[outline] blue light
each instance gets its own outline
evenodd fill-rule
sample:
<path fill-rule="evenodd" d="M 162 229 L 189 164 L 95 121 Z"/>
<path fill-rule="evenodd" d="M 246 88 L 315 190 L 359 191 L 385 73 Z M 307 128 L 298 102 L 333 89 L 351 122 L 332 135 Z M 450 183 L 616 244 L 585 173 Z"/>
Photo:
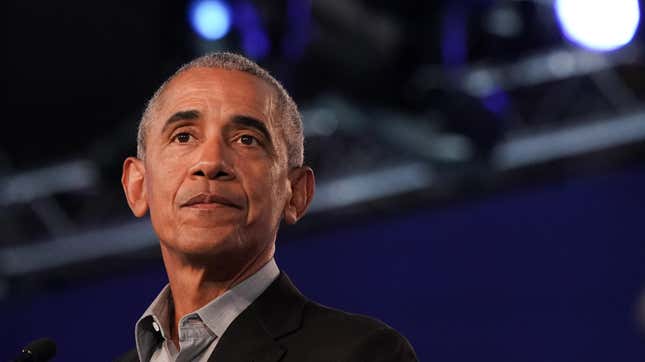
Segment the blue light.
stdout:
<path fill-rule="evenodd" d="M 221 1 L 213 0 L 196 0 L 191 5 L 189 9 L 189 14 L 190 22 L 194 31 L 202 37 L 208 40 L 217 40 L 222 38 L 229 32 L 231 25 L 231 12 L 228 6 Z"/>
<path fill-rule="evenodd" d="M 609 51 L 622 47 L 631 41 L 639 25 L 640 15 L 638 0 L 555 0 L 555 10 L 565 36 L 571 41 L 585 48 L 598 51 Z"/>
<path fill-rule="evenodd" d="M 243 1 L 236 1 L 234 6 L 235 12 L 235 23 L 240 32 L 241 47 L 244 54 L 254 60 L 260 60 L 268 55 L 271 49 L 271 42 L 263 26 L 260 13 L 256 6 L 250 1 Z"/>

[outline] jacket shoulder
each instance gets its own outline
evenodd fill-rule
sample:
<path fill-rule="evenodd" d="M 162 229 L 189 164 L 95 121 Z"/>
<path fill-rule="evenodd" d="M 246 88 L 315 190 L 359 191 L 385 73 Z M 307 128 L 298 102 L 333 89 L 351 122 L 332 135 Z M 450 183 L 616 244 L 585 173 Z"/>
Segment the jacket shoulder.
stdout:
<path fill-rule="evenodd" d="M 388 325 L 377 319 L 363 315 L 351 313 L 328 307 L 308 300 L 305 306 L 303 313 L 302 325 L 298 332 L 286 337 L 286 343 L 290 345 L 289 351 L 293 354 L 297 354 L 305 360 L 318 361 L 330 360 L 341 361 L 417 361 L 416 354 L 407 339 Z"/>
<path fill-rule="evenodd" d="M 305 306 L 303 315 L 304 317 L 303 326 L 305 329 L 309 325 L 315 325 L 319 328 L 323 327 L 327 327 L 352 333 L 363 332 L 367 332 L 373 330 L 385 328 L 392 328 L 383 322 L 375 318 L 369 316 L 347 312 L 320 304 L 309 300 Z"/>
<path fill-rule="evenodd" d="M 138 354 L 136 348 L 132 349 L 120 356 L 115 359 L 114 362 L 139 362 Z"/>

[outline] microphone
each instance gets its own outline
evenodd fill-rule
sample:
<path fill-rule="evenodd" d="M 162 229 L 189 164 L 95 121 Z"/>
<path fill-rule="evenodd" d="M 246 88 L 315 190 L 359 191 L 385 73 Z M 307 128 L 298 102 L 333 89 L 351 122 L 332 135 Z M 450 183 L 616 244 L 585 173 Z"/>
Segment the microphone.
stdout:
<path fill-rule="evenodd" d="M 22 349 L 20 355 L 12 362 L 45 362 L 49 360 L 55 356 L 56 352 L 56 345 L 54 341 L 48 338 L 40 338 L 30 343 Z"/>

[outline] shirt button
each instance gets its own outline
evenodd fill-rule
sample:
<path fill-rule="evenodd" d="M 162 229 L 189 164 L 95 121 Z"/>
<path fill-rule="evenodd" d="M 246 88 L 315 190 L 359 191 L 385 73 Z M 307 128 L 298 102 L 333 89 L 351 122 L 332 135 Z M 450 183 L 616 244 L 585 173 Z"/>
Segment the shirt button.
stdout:
<path fill-rule="evenodd" d="M 160 328 L 157 322 L 153 321 L 152 324 L 153 327 L 156 332 L 159 332 L 160 330 Z"/>

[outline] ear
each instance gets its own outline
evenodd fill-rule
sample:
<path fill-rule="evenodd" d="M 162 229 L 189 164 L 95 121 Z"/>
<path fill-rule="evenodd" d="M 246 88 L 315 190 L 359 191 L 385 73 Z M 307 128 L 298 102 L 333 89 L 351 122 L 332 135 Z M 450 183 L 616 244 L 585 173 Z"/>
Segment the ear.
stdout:
<path fill-rule="evenodd" d="M 284 210 L 284 219 L 287 224 L 295 224 L 299 219 L 303 217 L 313 199 L 315 187 L 315 179 L 313 171 L 310 167 L 303 166 L 291 170 L 289 174 L 289 179 L 291 183 L 291 196 Z"/>
<path fill-rule="evenodd" d="M 146 196 L 146 191 L 144 181 L 145 171 L 145 167 L 143 163 L 140 159 L 133 157 L 128 157 L 124 162 L 123 166 L 121 182 L 130 208 L 136 217 L 142 217 L 146 214 L 148 207 Z"/>

